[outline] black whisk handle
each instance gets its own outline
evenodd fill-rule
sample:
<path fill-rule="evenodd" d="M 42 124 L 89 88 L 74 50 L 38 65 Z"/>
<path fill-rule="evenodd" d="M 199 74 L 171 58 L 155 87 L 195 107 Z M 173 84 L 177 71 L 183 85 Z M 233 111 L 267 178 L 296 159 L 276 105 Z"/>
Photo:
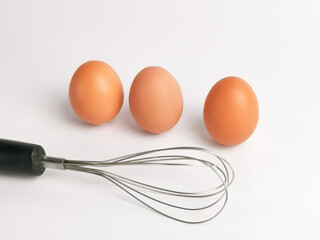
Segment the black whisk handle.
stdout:
<path fill-rule="evenodd" d="M 45 169 L 41 161 L 45 156 L 45 152 L 43 148 L 39 145 L 9 140 L 4 139 L 0 139 L 0 173 L 13 173 L 38 176 L 42 174 Z"/>

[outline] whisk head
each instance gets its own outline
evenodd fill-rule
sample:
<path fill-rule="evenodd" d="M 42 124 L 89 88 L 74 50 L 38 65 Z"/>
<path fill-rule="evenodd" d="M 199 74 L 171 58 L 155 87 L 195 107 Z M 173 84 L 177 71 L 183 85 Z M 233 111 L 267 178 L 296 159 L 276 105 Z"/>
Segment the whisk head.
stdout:
<path fill-rule="evenodd" d="M 65 169 L 70 170 L 89 173 L 101 176 L 117 186 L 132 197 L 147 207 L 158 213 L 170 218 L 181 222 L 194 224 L 206 222 L 214 218 L 222 211 L 226 204 L 228 199 L 228 189 L 234 178 L 234 172 L 230 164 L 223 158 L 214 154 L 207 149 L 194 147 L 173 147 L 146 151 L 102 161 L 64 160 L 63 165 Z M 148 180 L 143 180 L 143 177 Z"/>

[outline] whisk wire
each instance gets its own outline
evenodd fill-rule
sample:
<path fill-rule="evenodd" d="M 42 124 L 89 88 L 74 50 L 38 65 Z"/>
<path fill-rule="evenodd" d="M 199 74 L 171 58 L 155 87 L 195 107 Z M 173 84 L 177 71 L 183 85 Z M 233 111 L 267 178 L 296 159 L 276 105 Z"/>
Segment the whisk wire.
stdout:
<path fill-rule="evenodd" d="M 65 160 L 63 164 L 65 169 L 70 170 L 89 173 L 100 176 L 110 181 L 132 197 L 147 207 L 156 212 L 169 218 L 186 223 L 201 223 L 206 222 L 214 218 L 222 211 L 226 204 L 228 199 L 228 188 L 233 181 L 234 177 L 234 172 L 230 164 L 223 158 L 214 154 L 206 149 L 194 147 L 174 147 L 172 148 L 166 148 L 147 151 L 137 153 L 102 161 L 93 161 Z M 175 190 L 141 182 L 109 171 L 98 169 L 99 167 L 128 166 L 128 165 L 159 166 L 194 167 L 208 167 L 217 177 L 220 183 L 216 186 L 203 191 L 187 191 Z M 176 217 L 163 211 L 151 204 L 156 203 L 167 207 L 170 209 L 176 209 L 184 211 L 199 212 L 217 206 L 217 209 L 208 217 L 198 220 L 187 220 L 181 217 Z M 151 193 L 180 198 L 212 198 L 209 203 L 204 204 L 197 206 L 190 207 L 172 203 L 168 200 L 164 200 L 149 194 Z M 211 161 L 197 157 L 188 155 L 170 154 L 148 156 L 152 154 L 158 154 L 169 151 L 186 151 L 201 152 L 209 155 Z M 211 162 L 215 159 L 216 163 Z M 216 205 L 222 201 L 219 206 Z"/>

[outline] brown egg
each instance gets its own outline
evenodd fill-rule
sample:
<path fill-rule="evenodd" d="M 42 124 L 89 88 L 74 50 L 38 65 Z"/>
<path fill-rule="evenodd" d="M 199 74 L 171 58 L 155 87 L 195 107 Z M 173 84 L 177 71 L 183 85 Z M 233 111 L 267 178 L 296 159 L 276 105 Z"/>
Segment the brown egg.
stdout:
<path fill-rule="evenodd" d="M 211 137 L 221 144 L 230 146 L 240 144 L 249 138 L 255 129 L 258 121 L 259 113 L 259 108 L 256 96 L 254 92 L 247 82 L 237 77 L 228 77 L 221 80 L 214 85 L 208 94 L 205 103 L 203 112 L 205 125 Z"/>
<path fill-rule="evenodd" d="M 183 108 L 183 100 L 181 90 L 175 78 L 166 70 L 160 67 L 147 67 L 138 73 L 131 86 L 129 97 L 129 103 L 131 112 L 137 124 L 145 130 L 151 133 L 161 133 L 169 130 L 178 122 L 181 116 Z"/>
<path fill-rule="evenodd" d="M 123 90 L 121 82 L 116 72 L 107 64 L 101 61 L 88 61 L 79 67 L 74 74 L 71 80 L 69 88 L 69 97 L 70 103 L 74 111 L 81 119 L 90 124 L 97 125 L 111 121 L 119 112 L 123 103 Z"/>

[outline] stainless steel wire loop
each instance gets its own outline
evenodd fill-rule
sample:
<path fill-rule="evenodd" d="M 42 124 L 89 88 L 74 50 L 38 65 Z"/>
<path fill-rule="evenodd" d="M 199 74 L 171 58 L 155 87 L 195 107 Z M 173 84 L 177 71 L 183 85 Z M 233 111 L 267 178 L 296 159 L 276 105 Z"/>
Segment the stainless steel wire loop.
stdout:
<path fill-rule="evenodd" d="M 172 147 L 141 152 L 111 159 L 102 161 L 60 160 L 60 169 L 84 172 L 100 176 L 106 179 L 117 186 L 132 197 L 150 209 L 162 215 L 180 222 L 194 224 L 206 222 L 214 218 L 219 215 L 226 205 L 228 198 L 228 189 L 234 178 L 234 172 L 230 164 L 223 158 L 204 148 L 192 147 Z M 207 167 L 220 183 L 212 182 L 212 186 L 208 189 L 197 191 L 188 191 L 176 189 L 169 187 L 164 187 L 140 181 L 117 174 L 111 171 L 116 166 L 146 166 L 187 167 Z M 191 220 L 182 216 L 176 217 L 174 213 L 170 213 L 171 210 L 196 213 L 205 211 L 210 213 L 210 214 L 196 220 Z M 193 204 L 188 206 L 181 203 L 181 199 L 193 199 Z M 50 162 L 52 158 L 49 157 L 45 159 L 46 167 L 51 167 Z M 204 204 L 198 203 L 198 199 L 210 199 Z M 199 153 L 207 155 L 206 158 L 198 157 Z M 168 197 L 168 199 L 159 198 L 164 195 Z M 59 168 L 56 165 L 52 168 Z M 170 200 L 176 198 L 174 202 Z"/>

